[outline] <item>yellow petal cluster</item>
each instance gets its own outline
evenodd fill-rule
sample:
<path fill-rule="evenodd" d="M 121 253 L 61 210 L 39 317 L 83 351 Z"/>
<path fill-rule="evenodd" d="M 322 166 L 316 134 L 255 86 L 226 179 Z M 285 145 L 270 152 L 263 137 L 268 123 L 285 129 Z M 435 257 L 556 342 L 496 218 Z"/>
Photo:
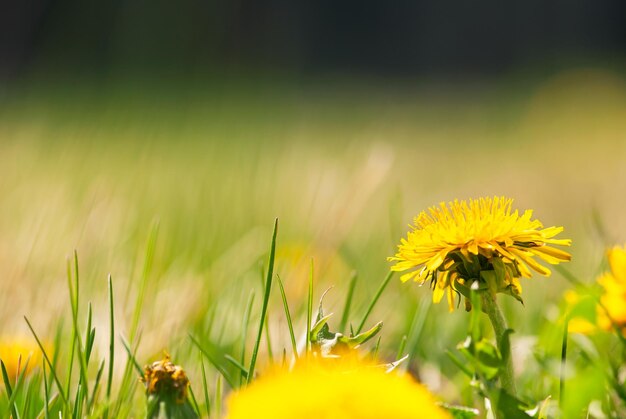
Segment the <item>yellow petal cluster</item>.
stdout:
<path fill-rule="evenodd" d="M 482 198 L 441 203 L 422 212 L 414 219 L 414 223 L 406 238 L 401 240 L 396 255 L 388 259 L 397 263 L 390 269 L 394 271 L 410 271 L 401 276 L 402 281 L 414 280 L 421 283 L 429 279 L 433 281 L 434 290 L 433 301 L 439 302 L 447 289 L 450 308 L 454 308 L 455 283 L 477 278 L 465 278 L 459 266 L 466 264 L 487 263 L 486 269 L 493 269 L 497 259 L 503 263 L 506 282 L 514 288 L 516 293 L 522 293 L 518 277 L 532 277 L 531 269 L 548 277 L 552 272 L 539 263 L 537 259 L 553 264 L 571 260 L 571 254 L 549 245 L 570 246 L 571 240 L 554 238 L 563 231 L 563 227 L 544 227 L 540 221 L 532 218 L 533 210 L 526 210 L 521 214 L 512 208 L 513 200 L 505 197 Z"/>
<path fill-rule="evenodd" d="M 603 289 L 603 293 L 600 299 L 601 306 L 598 310 L 598 325 L 604 329 L 609 330 L 613 327 L 613 324 L 622 330 L 626 330 L 626 246 L 624 247 L 614 247 L 607 252 L 610 271 L 603 274 L 598 280 Z"/>
<path fill-rule="evenodd" d="M 406 375 L 402 376 L 393 373 L 387 373 L 379 367 L 342 358 L 330 363 L 313 360 L 299 363 L 291 370 L 282 369 L 271 372 L 257 380 L 248 387 L 232 394 L 227 401 L 227 418 L 234 419 L 264 418 L 281 419 L 295 418 L 302 419 L 375 419 L 381 418 L 412 419 L 424 418 L 435 419 L 451 418 L 448 412 L 437 405 L 433 396 L 427 389 Z"/>

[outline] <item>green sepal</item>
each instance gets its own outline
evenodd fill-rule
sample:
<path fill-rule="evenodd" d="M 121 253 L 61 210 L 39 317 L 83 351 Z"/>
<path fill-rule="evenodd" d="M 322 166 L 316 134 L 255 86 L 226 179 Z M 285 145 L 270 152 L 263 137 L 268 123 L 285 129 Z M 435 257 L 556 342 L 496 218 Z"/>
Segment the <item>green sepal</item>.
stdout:
<path fill-rule="evenodd" d="M 481 279 L 487 284 L 487 288 L 491 294 L 495 296 L 499 289 L 498 278 L 496 274 L 495 270 L 488 270 L 480 272 Z"/>
<path fill-rule="evenodd" d="M 508 295 L 514 298 L 518 301 L 524 306 L 524 302 L 521 296 L 517 291 L 513 285 L 508 285 L 506 288 L 499 292 Z"/>

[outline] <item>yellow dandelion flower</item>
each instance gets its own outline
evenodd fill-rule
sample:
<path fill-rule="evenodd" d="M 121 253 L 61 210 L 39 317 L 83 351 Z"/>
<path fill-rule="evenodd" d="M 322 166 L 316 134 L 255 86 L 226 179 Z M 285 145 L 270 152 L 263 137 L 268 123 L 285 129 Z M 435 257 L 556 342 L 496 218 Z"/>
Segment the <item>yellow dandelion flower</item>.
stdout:
<path fill-rule="evenodd" d="M 369 419 L 389 417 L 398 419 L 419 418 L 442 419 L 451 417 L 445 410 L 437 405 L 433 396 L 427 389 L 406 375 L 402 376 L 392 373 L 386 373 L 384 369 L 342 358 L 330 363 L 312 360 L 298 364 L 291 371 L 283 369 L 277 370 L 257 380 L 248 387 L 230 395 L 227 404 L 227 418 L 234 419 L 262 418 L 283 419 L 295 418 L 302 419 Z"/>
<path fill-rule="evenodd" d="M 26 374 L 41 364 L 41 352 L 36 342 L 23 338 L 5 337 L 0 339 L 0 358 L 4 364 L 10 378 L 14 380 L 17 376 L 26 367 Z M 28 365 L 26 363 L 28 359 Z"/>
<path fill-rule="evenodd" d="M 616 247 L 610 249 L 607 253 L 610 271 L 603 274 L 597 281 L 603 287 L 603 293 L 600 299 L 602 307 L 598 307 L 598 325 L 606 330 L 611 330 L 614 325 L 626 332 L 626 245 L 624 248 Z"/>
<path fill-rule="evenodd" d="M 534 258 L 553 264 L 571 260 L 571 254 L 548 245 L 570 246 L 571 240 L 554 238 L 563 231 L 563 227 L 544 227 L 540 221 L 532 218 L 533 210 L 527 210 L 522 214 L 512 208 L 513 200 L 503 197 L 483 198 L 443 203 L 419 214 L 414 220 L 414 224 L 406 239 L 402 239 L 395 256 L 387 259 L 397 262 L 391 269 L 395 271 L 411 271 L 401 276 L 402 281 L 413 279 L 421 284 L 430 278 L 434 290 L 433 301 L 439 303 L 447 289 L 450 309 L 454 309 L 456 293 L 463 293 L 463 285 L 468 281 L 478 280 L 491 287 L 493 292 L 505 292 L 518 298 L 521 293 L 520 277 L 532 277 L 531 269 L 547 277 L 552 273 Z"/>

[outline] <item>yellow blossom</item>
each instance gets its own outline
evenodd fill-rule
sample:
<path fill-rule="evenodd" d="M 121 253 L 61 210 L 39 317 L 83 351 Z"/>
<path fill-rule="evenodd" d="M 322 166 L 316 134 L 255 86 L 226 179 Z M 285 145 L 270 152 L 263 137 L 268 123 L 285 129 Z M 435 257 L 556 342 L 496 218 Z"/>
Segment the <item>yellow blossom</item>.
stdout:
<path fill-rule="evenodd" d="M 607 253 L 610 271 L 603 274 L 597 281 L 603 287 L 603 293 L 600 299 L 601 305 L 598 309 L 598 325 L 605 330 L 610 330 L 614 325 L 620 329 L 626 330 L 626 245 L 624 248 L 616 247 L 610 249 Z"/>
<path fill-rule="evenodd" d="M 232 394 L 227 401 L 227 418 L 234 419 L 264 418 L 281 419 L 295 418 L 302 419 L 357 419 L 394 418 L 398 419 L 419 418 L 439 419 L 450 418 L 449 414 L 437 405 L 434 398 L 425 387 L 411 379 L 408 375 L 401 376 L 394 373 L 387 373 L 382 368 L 348 359 L 341 358 L 331 362 L 312 359 L 298 364 L 291 370 L 281 369 L 271 372 L 255 381 L 248 387 Z"/>
<path fill-rule="evenodd" d="M 11 379 L 15 379 L 20 372 L 25 368 L 27 373 L 41 364 L 41 351 L 35 342 L 28 339 L 11 337 L 4 337 L 0 339 L 0 358 L 5 365 L 8 374 Z"/>
<path fill-rule="evenodd" d="M 466 282 L 478 280 L 484 283 L 493 278 L 494 292 L 506 292 L 518 298 L 521 293 L 520 277 L 532 277 L 531 269 L 547 277 L 552 273 L 534 258 L 553 264 L 571 260 L 571 254 L 549 245 L 570 246 L 571 240 L 554 238 L 563 231 L 563 227 L 544 227 L 540 221 L 532 218 L 533 210 L 525 210 L 521 216 L 517 210 L 512 210 L 512 200 L 504 197 L 488 197 L 463 201 L 455 201 L 430 208 L 428 212 L 421 212 L 414 220 L 414 224 L 406 239 L 402 239 L 395 256 L 388 259 L 397 263 L 390 269 L 394 271 L 410 271 L 401 276 L 402 281 L 415 280 L 421 284 L 430 279 L 433 287 L 433 301 L 439 302 L 447 289 L 450 311 L 454 308 L 456 296 Z"/>

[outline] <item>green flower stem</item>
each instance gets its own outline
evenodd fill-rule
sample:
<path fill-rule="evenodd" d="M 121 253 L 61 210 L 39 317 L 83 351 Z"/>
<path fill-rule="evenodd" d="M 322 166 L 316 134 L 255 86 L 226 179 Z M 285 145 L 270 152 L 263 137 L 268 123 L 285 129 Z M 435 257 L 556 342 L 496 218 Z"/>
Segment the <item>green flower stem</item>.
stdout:
<path fill-rule="evenodd" d="M 503 367 L 500 373 L 500 382 L 503 389 L 513 396 L 517 395 L 514 378 L 514 374 L 509 337 L 507 332 L 508 326 L 498 305 L 495 296 L 489 292 L 483 292 L 483 309 L 489 318 L 495 333 L 498 348 L 501 354 L 503 361 Z"/>

